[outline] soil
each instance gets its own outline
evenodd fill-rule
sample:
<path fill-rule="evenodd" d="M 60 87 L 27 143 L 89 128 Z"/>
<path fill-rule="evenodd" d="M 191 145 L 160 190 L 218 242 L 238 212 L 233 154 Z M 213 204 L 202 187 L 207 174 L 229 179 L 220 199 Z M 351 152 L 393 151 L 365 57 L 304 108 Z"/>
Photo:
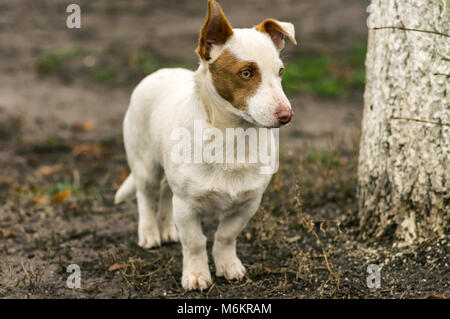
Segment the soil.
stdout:
<path fill-rule="evenodd" d="M 193 51 L 205 11 L 204 1 L 78 1 L 82 9 L 82 29 L 70 30 L 65 27 L 65 4 L 53 1 L 4 0 L 0 5 L 0 183 L 0 297 L 5 298 L 405 298 L 450 297 L 449 240 L 446 233 L 414 247 L 402 247 L 396 243 L 358 240 L 359 225 L 356 219 L 355 188 L 358 146 L 363 101 L 362 92 L 354 91 L 339 99 L 323 99 L 305 94 L 291 96 L 296 120 L 281 132 L 281 167 L 268 188 L 259 211 L 239 237 L 237 251 L 249 273 L 242 282 L 229 282 L 213 275 L 214 286 L 203 292 L 184 292 L 181 286 L 181 246 L 176 243 L 149 250 L 137 246 L 137 215 L 135 202 L 113 206 L 113 195 L 128 172 L 121 135 L 121 124 L 130 93 L 140 77 L 130 76 L 127 64 L 120 64 L 121 80 L 108 85 L 95 83 L 78 71 L 43 76 L 36 67 L 36 62 L 43 53 L 70 47 L 82 47 L 102 55 L 106 47 L 120 52 L 112 58 L 140 47 L 150 48 L 162 63 L 178 63 L 195 68 L 196 57 Z M 286 48 L 285 59 L 305 54 L 337 52 L 366 41 L 367 35 L 365 24 L 367 1 L 327 0 L 258 0 L 244 1 L 222 1 L 232 26 L 252 26 L 268 16 L 292 22 L 297 26 L 299 46 Z M 67 266 L 78 264 L 81 271 L 81 289 L 69 289 Z M 381 282 L 380 288 L 368 288 L 367 268 L 371 263 L 379 266 Z M 204 225 L 209 251 L 217 221 L 207 220 Z"/>

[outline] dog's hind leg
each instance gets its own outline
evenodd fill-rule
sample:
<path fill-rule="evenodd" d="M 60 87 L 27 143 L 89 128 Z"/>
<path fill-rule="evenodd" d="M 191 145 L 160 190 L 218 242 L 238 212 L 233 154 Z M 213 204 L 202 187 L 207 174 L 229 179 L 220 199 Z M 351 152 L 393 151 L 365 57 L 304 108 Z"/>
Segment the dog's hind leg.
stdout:
<path fill-rule="evenodd" d="M 173 194 L 168 183 L 166 178 L 162 178 L 160 185 L 160 194 L 158 206 L 158 212 L 157 216 L 159 228 L 161 236 L 162 242 L 175 242 L 179 240 L 178 234 L 175 225 L 173 218 L 173 209 L 172 202 Z"/>
<path fill-rule="evenodd" d="M 159 179 L 159 168 L 155 168 L 150 170 L 146 170 L 147 172 L 146 178 L 141 180 L 135 175 L 136 187 L 136 194 L 139 214 L 138 231 L 138 245 L 144 248 L 150 248 L 162 245 L 161 244 L 161 237 L 155 212 L 157 199 Z"/>

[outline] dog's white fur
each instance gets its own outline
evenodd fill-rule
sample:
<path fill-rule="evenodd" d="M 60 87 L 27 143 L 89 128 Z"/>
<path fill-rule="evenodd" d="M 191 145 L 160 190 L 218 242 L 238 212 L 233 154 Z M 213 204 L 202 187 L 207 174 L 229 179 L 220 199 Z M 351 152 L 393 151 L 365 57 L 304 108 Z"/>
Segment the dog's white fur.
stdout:
<path fill-rule="evenodd" d="M 213 45 L 211 52 L 211 61 L 201 61 L 198 71 L 194 72 L 183 69 L 162 69 L 146 77 L 134 90 L 124 121 L 123 129 L 126 152 L 131 173 L 116 194 L 116 204 L 135 195 L 137 199 L 139 214 L 138 236 L 140 246 L 146 248 L 158 246 L 163 242 L 182 240 L 183 264 L 182 285 L 186 290 L 207 288 L 211 283 L 206 248 L 206 239 L 201 228 L 201 217 L 205 214 L 215 214 L 221 220 L 214 239 L 213 254 L 217 275 L 230 279 L 242 279 L 246 271 L 236 253 L 236 238 L 258 208 L 263 194 L 272 176 L 260 173 L 261 163 L 228 164 L 208 163 L 194 164 L 171 161 L 171 151 L 176 141 L 172 140 L 171 134 L 174 129 L 182 127 L 192 132 L 194 121 L 201 121 L 204 128 L 214 127 L 224 132 L 226 128 L 273 127 L 280 126 L 274 113 L 280 104 L 291 107 L 282 89 L 278 71 L 283 65 L 279 57 L 279 52 L 267 35 L 253 29 L 233 29 L 234 35 L 223 45 Z M 247 111 L 238 110 L 220 96 L 214 87 L 208 67 L 226 49 L 241 60 L 256 61 L 262 74 L 261 84 L 256 93 L 247 100 Z M 291 38 L 295 37 L 292 24 L 285 24 Z M 159 207 L 155 206 L 159 189 Z"/>

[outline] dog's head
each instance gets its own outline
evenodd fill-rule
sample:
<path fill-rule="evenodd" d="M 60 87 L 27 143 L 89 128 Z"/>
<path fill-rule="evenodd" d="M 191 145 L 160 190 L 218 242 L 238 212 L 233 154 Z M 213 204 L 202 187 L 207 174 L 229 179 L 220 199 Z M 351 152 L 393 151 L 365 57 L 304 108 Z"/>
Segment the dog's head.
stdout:
<path fill-rule="evenodd" d="M 250 29 L 232 29 L 221 8 L 215 0 L 209 0 L 207 18 L 201 30 L 198 47 L 196 51 L 207 70 L 207 75 L 217 94 L 232 106 L 233 112 L 256 125 L 266 127 L 279 127 L 290 122 L 293 115 L 290 103 L 283 90 L 281 83 L 284 67 L 279 55 L 285 44 L 284 38 L 286 37 L 296 45 L 294 26 L 290 23 L 267 19 Z"/>

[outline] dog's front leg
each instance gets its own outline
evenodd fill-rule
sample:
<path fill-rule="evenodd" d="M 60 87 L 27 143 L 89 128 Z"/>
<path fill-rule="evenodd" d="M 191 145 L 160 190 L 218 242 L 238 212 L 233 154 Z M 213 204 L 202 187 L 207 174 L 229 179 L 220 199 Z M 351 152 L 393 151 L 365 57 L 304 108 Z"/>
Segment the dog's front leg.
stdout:
<path fill-rule="evenodd" d="M 183 264 L 182 285 L 185 290 L 192 290 L 196 289 L 203 290 L 207 288 L 212 284 L 210 271 L 209 271 L 206 247 L 206 238 L 202 231 L 200 218 L 188 203 L 175 195 L 173 198 L 173 216 L 178 232 L 181 241 L 183 254 Z"/>
<path fill-rule="evenodd" d="M 221 221 L 215 235 L 215 239 L 213 247 L 213 256 L 215 264 L 217 277 L 223 276 L 229 280 L 242 280 L 245 275 L 246 271 L 236 253 L 236 239 L 239 234 L 247 224 L 251 217 L 255 214 L 260 203 L 261 198 L 259 198 L 254 200 L 241 211 L 230 215 L 225 215 Z"/>

